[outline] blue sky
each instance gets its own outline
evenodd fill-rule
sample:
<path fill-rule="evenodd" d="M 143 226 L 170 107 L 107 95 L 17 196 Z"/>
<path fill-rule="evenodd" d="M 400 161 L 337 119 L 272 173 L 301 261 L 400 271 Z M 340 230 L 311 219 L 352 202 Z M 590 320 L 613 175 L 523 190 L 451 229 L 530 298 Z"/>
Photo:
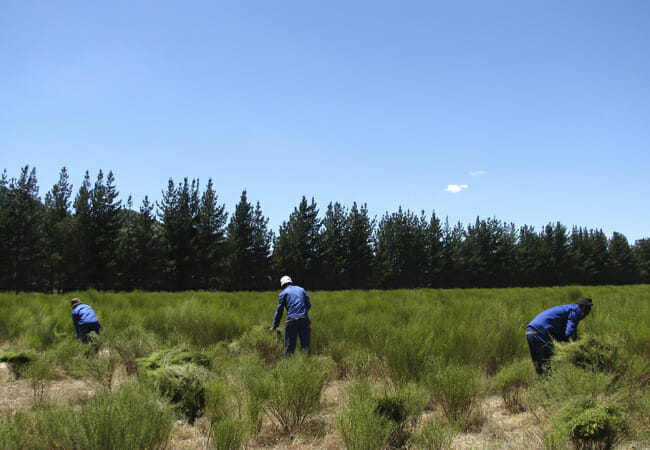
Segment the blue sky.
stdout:
<path fill-rule="evenodd" d="M 66 165 L 76 193 L 87 169 L 94 181 L 98 171 L 113 171 L 123 201 L 131 194 L 138 208 L 145 195 L 158 201 L 169 179 L 200 178 L 202 187 L 212 178 L 220 201 L 232 213 L 244 188 L 253 203 L 259 202 L 274 232 L 304 197 L 315 199 L 323 215 L 329 202 L 366 203 L 373 216 L 405 209 L 468 224 L 480 216 L 537 228 L 552 222 L 622 233 L 631 241 L 650 236 L 650 1 L 577 1 L 236 1 L 3 1 L 0 10 L 0 167 L 14 178 L 25 164 L 37 168 L 41 197 L 57 182 L 60 169 Z"/>

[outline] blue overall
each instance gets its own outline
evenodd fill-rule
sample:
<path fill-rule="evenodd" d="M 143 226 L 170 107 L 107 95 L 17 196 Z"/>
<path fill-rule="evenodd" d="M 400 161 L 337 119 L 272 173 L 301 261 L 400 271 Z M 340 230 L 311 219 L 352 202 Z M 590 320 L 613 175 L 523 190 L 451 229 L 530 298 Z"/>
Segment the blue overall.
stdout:
<path fill-rule="evenodd" d="M 528 325 L 526 333 L 530 354 L 538 374 L 543 375 L 548 370 L 553 351 L 553 345 L 554 341 L 559 341 L 564 342 L 577 339 L 577 328 L 578 324 L 586 315 L 577 304 L 568 304 L 554 307 L 547 310 L 536 316 Z"/>
<path fill-rule="evenodd" d="M 290 284 L 283 289 L 279 295 L 279 301 L 273 321 L 273 328 L 278 328 L 285 307 L 287 310 L 287 320 L 285 324 L 285 355 L 292 355 L 295 351 L 298 337 L 300 337 L 301 346 L 301 350 L 310 353 L 310 347 L 311 327 L 308 312 L 311 307 L 310 299 L 306 291 L 301 287 Z"/>
<path fill-rule="evenodd" d="M 85 304 L 81 303 L 74 307 L 72 314 L 72 319 L 76 332 L 77 337 L 84 343 L 86 343 L 88 334 L 93 331 L 99 334 L 100 329 L 100 325 L 98 320 L 92 307 Z"/>

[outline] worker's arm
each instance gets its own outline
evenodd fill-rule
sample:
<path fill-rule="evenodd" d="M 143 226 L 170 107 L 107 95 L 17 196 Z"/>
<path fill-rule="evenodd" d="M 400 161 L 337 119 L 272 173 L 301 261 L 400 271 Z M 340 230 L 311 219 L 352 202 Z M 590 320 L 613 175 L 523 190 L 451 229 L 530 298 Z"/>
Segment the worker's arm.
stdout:
<path fill-rule="evenodd" d="M 274 330 L 278 327 L 283 314 L 285 300 L 283 294 L 282 296 L 282 292 L 279 296 L 279 299 L 278 304 L 273 320 L 273 325 L 271 330 L 273 331 Z"/>
<path fill-rule="evenodd" d="M 578 307 L 570 311 L 567 323 L 565 334 L 567 340 L 573 341 L 577 340 L 577 328 L 578 324 L 585 316 L 583 312 Z"/>
<path fill-rule="evenodd" d="M 311 305 L 309 296 L 306 291 L 304 291 L 305 301 L 305 305 L 307 312 L 311 307 Z"/>

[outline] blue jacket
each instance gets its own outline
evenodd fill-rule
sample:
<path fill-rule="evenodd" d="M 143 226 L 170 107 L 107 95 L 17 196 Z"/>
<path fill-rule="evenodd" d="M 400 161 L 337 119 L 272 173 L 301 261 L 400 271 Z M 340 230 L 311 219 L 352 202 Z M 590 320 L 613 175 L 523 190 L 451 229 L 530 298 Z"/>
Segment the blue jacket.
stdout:
<path fill-rule="evenodd" d="M 88 324 L 93 323 L 99 323 L 92 306 L 81 303 L 76 306 L 72 311 L 72 320 L 78 335 L 79 335 L 79 326 Z"/>
<path fill-rule="evenodd" d="M 577 324 L 586 316 L 577 304 L 568 304 L 554 307 L 542 312 L 533 319 L 528 326 L 534 329 L 538 332 L 559 341 L 577 340 Z"/>
<path fill-rule="evenodd" d="M 306 291 L 301 287 L 290 284 L 283 289 L 279 295 L 279 302 L 273 321 L 273 327 L 278 328 L 285 307 L 287 310 L 287 320 L 299 317 L 304 317 L 308 318 L 308 310 L 311 308 L 310 299 Z"/>

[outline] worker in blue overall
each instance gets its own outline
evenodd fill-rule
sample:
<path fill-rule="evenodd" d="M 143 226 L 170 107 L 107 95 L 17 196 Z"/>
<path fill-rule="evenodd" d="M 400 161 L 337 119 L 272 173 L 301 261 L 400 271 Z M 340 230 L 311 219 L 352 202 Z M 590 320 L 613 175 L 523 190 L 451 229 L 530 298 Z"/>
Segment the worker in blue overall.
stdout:
<path fill-rule="evenodd" d="M 72 314 L 72 321 L 75 328 L 77 337 L 85 344 L 88 340 L 89 333 L 93 331 L 99 335 L 100 329 L 100 324 L 92 307 L 81 302 L 80 298 L 75 298 L 71 300 Z"/>
<path fill-rule="evenodd" d="M 593 305 L 592 298 L 581 298 L 574 304 L 560 305 L 549 309 L 539 314 L 528 324 L 526 334 L 530 352 L 536 371 L 540 376 L 546 374 L 550 366 L 550 360 L 553 353 L 554 341 L 566 342 L 577 340 L 577 324 L 588 315 Z"/>
<path fill-rule="evenodd" d="M 302 287 L 295 285 L 290 277 L 285 275 L 280 280 L 281 288 L 278 305 L 274 317 L 272 326 L 269 331 L 274 332 L 278 327 L 283 314 L 283 310 L 287 308 L 287 319 L 285 325 L 285 344 L 284 342 L 285 355 L 292 355 L 295 351 L 298 337 L 300 338 L 301 346 L 301 350 L 309 354 L 310 350 L 311 327 L 308 312 L 311 307 L 310 299 L 306 291 Z"/>

